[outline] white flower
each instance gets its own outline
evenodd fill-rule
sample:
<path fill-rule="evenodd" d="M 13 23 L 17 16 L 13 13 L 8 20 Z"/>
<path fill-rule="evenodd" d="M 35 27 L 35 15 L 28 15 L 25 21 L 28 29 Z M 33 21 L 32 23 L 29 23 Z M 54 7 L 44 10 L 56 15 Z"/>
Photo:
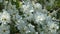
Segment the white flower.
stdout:
<path fill-rule="evenodd" d="M 44 8 L 42 11 L 42 13 L 47 14 L 48 13 L 46 9 Z"/>
<path fill-rule="evenodd" d="M 37 20 L 39 21 L 40 19 L 41 21 L 44 20 L 42 16 L 37 16 Z"/>
<path fill-rule="evenodd" d="M 57 24 L 53 23 L 51 23 L 49 27 L 49 30 L 51 30 L 51 32 L 57 32 L 55 31 L 60 28 L 59 27 Z"/>
<path fill-rule="evenodd" d="M 33 6 L 37 9 L 42 9 L 42 5 L 38 3 L 37 3 Z"/>
<path fill-rule="evenodd" d="M 28 27 L 31 32 L 31 33 L 35 32 L 35 29 L 34 28 L 36 27 L 31 24 L 28 24 Z"/>
<path fill-rule="evenodd" d="M 35 28 L 36 27 L 31 24 L 28 24 L 29 27 Z"/>
<path fill-rule="evenodd" d="M 25 26 L 24 29 L 26 34 L 31 32 L 27 26 Z"/>
<path fill-rule="evenodd" d="M 33 18 L 33 14 L 31 13 L 28 13 L 24 14 L 25 18 L 24 19 L 31 21 Z"/>
<path fill-rule="evenodd" d="M 33 9 L 29 11 L 31 12 L 31 13 L 35 11 Z"/>
<path fill-rule="evenodd" d="M 3 10 L 3 14 L 2 12 L 0 19 L 2 23 L 6 24 L 7 21 L 9 24 L 10 20 L 10 14 L 5 10 Z"/>
<path fill-rule="evenodd" d="M 10 34 L 10 29 L 9 31 L 10 26 L 2 25 L 0 27 L 0 34 Z"/>
<path fill-rule="evenodd" d="M 37 23 L 39 23 L 43 22 L 46 18 L 46 16 L 45 15 L 41 13 L 42 14 L 37 13 L 37 15 L 36 13 L 34 18 Z"/>
<path fill-rule="evenodd" d="M 19 20 L 17 20 L 16 25 L 18 29 L 18 30 L 22 30 L 26 25 L 26 23 L 21 19 Z"/>
<path fill-rule="evenodd" d="M 29 7 L 29 5 L 22 5 L 22 8 L 24 13 L 28 11 Z"/>

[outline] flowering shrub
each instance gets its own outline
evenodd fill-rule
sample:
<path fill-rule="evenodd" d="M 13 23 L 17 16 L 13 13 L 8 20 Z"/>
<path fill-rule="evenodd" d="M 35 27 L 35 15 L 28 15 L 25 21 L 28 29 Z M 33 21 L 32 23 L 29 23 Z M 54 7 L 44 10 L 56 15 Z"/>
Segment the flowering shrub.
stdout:
<path fill-rule="evenodd" d="M 55 6 L 53 6 L 59 2 L 55 3 L 56 2 L 56 0 L 53 0 L 53 1 L 52 0 L 44 0 L 42 1 L 42 0 L 0 0 L 0 34 L 60 34 L 60 20 L 59 19 L 60 19 L 59 13 L 60 14 L 59 10 L 60 11 L 60 8 L 57 9 L 55 9 L 57 7 L 57 5 Z M 55 4 L 54 4 L 55 3 Z"/>

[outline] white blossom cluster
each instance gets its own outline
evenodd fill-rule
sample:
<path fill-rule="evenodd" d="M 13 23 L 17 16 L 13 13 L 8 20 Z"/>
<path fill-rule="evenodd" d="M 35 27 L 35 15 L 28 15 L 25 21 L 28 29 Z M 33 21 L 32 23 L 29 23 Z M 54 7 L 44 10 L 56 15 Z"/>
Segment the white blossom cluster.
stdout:
<path fill-rule="evenodd" d="M 59 25 L 58 25 L 59 23 L 55 21 L 53 21 L 54 17 L 52 18 L 52 15 L 56 15 L 56 12 L 51 14 L 44 8 L 42 9 L 42 5 L 40 3 L 36 3 L 34 1 L 28 0 L 22 2 L 23 4 L 22 4 L 21 8 L 19 10 L 16 8 L 16 5 L 12 5 L 12 3 L 10 1 L 7 7 L 7 5 L 5 5 L 5 8 L 2 10 L 2 12 L 0 12 L 0 34 L 10 34 L 11 30 L 10 30 L 11 26 L 10 26 L 11 24 L 14 24 L 14 27 L 16 27 L 18 31 L 19 30 L 19 34 L 58 34 L 57 31 L 59 29 Z M 20 15 L 21 12 L 24 14 Z M 7 4 L 8 2 L 5 2 Z M 20 11 L 19 11 L 20 10 Z M 55 11 L 55 10 L 54 10 Z M 15 23 L 15 24 L 14 23 Z M 10 24 L 10 25 L 9 24 Z M 13 31 L 13 30 L 12 31 Z M 14 34 L 15 34 L 15 33 Z"/>

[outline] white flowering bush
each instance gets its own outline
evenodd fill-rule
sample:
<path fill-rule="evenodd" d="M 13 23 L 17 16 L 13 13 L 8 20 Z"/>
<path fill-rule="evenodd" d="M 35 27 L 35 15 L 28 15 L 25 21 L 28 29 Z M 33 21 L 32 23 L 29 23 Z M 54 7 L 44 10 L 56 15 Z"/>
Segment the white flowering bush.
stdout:
<path fill-rule="evenodd" d="M 60 14 L 59 10 L 60 11 L 60 8 L 57 9 L 55 9 L 56 8 L 56 6 L 58 6 L 58 5 L 55 5 L 56 4 L 59 2 L 55 3 L 56 2 L 56 0 L 0 0 L 0 34 L 60 34 L 60 16 L 59 15 Z M 55 4 L 54 3 L 55 3 Z M 54 5 L 55 5 L 55 6 Z"/>

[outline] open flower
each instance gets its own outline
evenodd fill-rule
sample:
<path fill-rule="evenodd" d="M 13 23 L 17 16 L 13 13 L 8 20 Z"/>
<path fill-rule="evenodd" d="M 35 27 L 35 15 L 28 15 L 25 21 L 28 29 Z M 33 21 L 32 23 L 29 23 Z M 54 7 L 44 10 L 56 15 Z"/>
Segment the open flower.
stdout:
<path fill-rule="evenodd" d="M 6 24 L 7 21 L 9 24 L 10 20 L 10 15 L 7 11 L 3 10 L 3 14 L 2 12 L 0 19 L 2 23 Z"/>
<path fill-rule="evenodd" d="M 53 23 L 49 26 L 50 28 L 48 29 L 52 31 L 50 32 L 57 32 L 55 31 L 60 28 L 59 27 L 57 24 Z"/>
<path fill-rule="evenodd" d="M 9 34 L 10 32 L 9 28 L 10 28 L 9 24 L 8 26 L 4 25 L 1 25 L 0 28 L 0 34 Z"/>
<path fill-rule="evenodd" d="M 43 13 L 39 14 L 40 13 L 36 13 L 34 19 L 36 20 L 34 21 L 41 24 L 44 20 L 45 22 L 46 17 Z"/>

